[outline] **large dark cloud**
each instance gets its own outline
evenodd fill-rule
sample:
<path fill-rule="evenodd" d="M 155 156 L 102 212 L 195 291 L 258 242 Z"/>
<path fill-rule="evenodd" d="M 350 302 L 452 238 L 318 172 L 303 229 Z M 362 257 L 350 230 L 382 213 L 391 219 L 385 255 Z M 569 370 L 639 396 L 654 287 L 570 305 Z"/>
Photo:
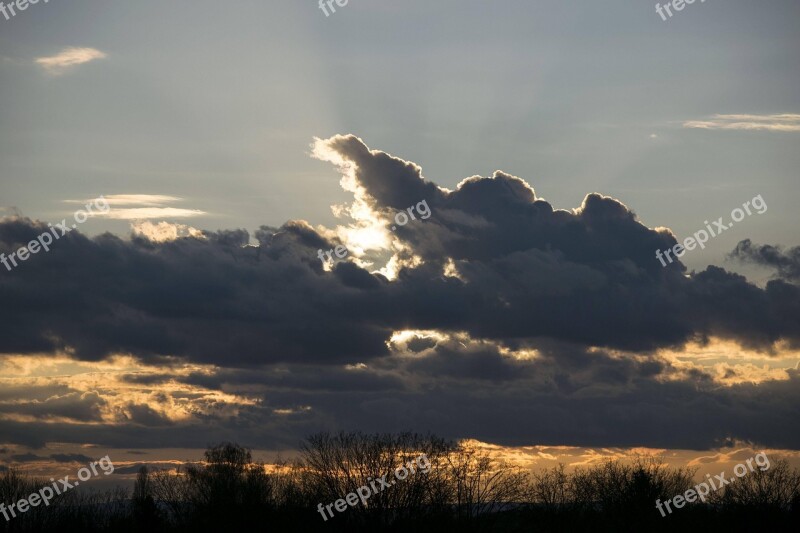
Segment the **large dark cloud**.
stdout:
<path fill-rule="evenodd" d="M 147 448 L 152 440 L 179 447 L 203 438 L 209 426 L 222 437 L 268 446 L 289 446 L 305 433 L 322 429 L 429 430 L 455 437 L 473 436 L 499 442 L 603 445 L 708 446 L 732 437 L 800 447 L 800 434 L 785 423 L 797 414 L 797 372 L 788 381 L 720 388 L 708 374 L 695 370 L 679 373 L 653 351 L 719 336 L 762 350 L 800 344 L 800 297 L 793 254 L 739 244 L 737 256 L 777 266 L 782 276 L 763 287 L 716 266 L 691 274 L 679 261 L 663 267 L 654 254 L 677 244 L 671 232 L 647 228 L 623 202 L 593 192 L 574 210 L 555 209 L 522 180 L 499 171 L 488 178 L 470 177 L 450 192 L 423 178 L 419 167 L 368 147 L 355 136 L 336 136 L 320 145 L 351 175 L 358 200 L 389 225 L 396 212 L 425 201 L 432 216 L 397 228 L 396 259 L 404 266 L 393 280 L 346 261 L 326 271 L 316 253 L 340 242 L 302 221 L 291 221 L 278 228 L 263 227 L 252 235 L 243 230 L 204 233 L 205 237 L 156 243 L 140 237 L 124 239 L 108 234 L 90 238 L 73 231 L 10 272 L 0 271 L 0 353 L 42 353 L 63 351 L 90 362 L 122 352 L 154 364 L 177 360 L 216 365 L 216 370 L 183 376 L 127 374 L 123 380 L 146 387 L 172 381 L 224 391 L 259 393 L 263 402 L 242 409 L 235 422 L 215 416 L 175 425 L 147 405 L 131 405 L 124 426 L 92 425 L 95 441 Z M 0 250 L 7 255 L 48 229 L 42 222 L 16 217 L 0 220 Z M 26 444 L 39 445 L 48 438 L 41 428 L 8 421 L 0 425 L 0 442 L 12 442 L 13 431 L 23 431 Z M 438 330 L 446 340 L 413 339 L 400 357 L 388 341 L 394 331 Z M 52 406 L 63 417 L 92 422 L 97 412 L 86 399 L 86 405 Z M 63 423 L 56 428 L 68 443 L 85 439 L 74 427 Z M 41 418 L 42 401 L 13 412 Z M 538 354 L 529 360 L 508 354 L 527 351 Z"/>
<path fill-rule="evenodd" d="M 456 438 L 470 437 L 505 445 L 647 446 L 672 448 L 707 449 L 737 439 L 775 448 L 800 448 L 800 427 L 794 423 L 800 403 L 800 372 L 789 369 L 787 380 L 724 387 L 700 370 L 685 372 L 669 367 L 664 360 L 654 356 L 624 357 L 601 350 L 549 341 L 533 346 L 538 356 L 522 361 L 507 357 L 489 343 L 446 340 L 421 352 L 398 354 L 363 367 L 331 371 L 329 382 L 320 387 L 323 371 L 303 365 L 271 365 L 258 369 L 222 369 L 214 373 L 176 378 L 183 382 L 230 393 L 248 391 L 263 401 L 241 408 L 235 417 L 209 415 L 175 424 L 80 424 L 52 423 L 44 425 L 7 421 L 0 424 L 0 441 L 38 447 L 52 441 L 81 443 L 87 440 L 105 448 L 202 447 L 212 441 L 235 440 L 257 448 L 294 449 L 305 435 L 322 430 L 354 429 L 380 432 L 409 429 Z"/>
<path fill-rule="evenodd" d="M 206 240 L 190 238 L 159 244 L 142 239 L 125 240 L 106 234 L 90 240 L 75 231 L 59 239 L 50 252 L 37 254 L 0 278 L 0 322 L 9 334 L 0 336 L 0 350 L 6 353 L 69 350 L 82 359 L 99 359 L 116 352 L 147 358 L 178 356 L 201 362 L 253 365 L 274 361 L 339 363 L 359 361 L 387 354 L 384 343 L 392 331 L 405 328 L 466 330 L 476 337 L 509 341 L 547 337 L 593 345 L 639 350 L 679 344 L 691 338 L 718 335 L 765 347 L 783 338 L 796 343 L 800 329 L 798 287 L 777 281 L 764 290 L 716 267 L 688 278 L 680 262 L 663 267 L 653 254 L 676 244 L 672 234 L 648 229 L 619 201 L 591 193 L 575 211 L 556 210 L 520 179 L 498 172 L 489 178 L 470 177 L 450 193 L 421 178 L 420 167 L 367 148 L 356 137 L 349 136 L 329 140 L 329 147 L 355 166 L 355 177 L 375 212 L 388 214 L 425 200 L 433 216 L 401 227 L 398 236 L 425 264 L 404 269 L 392 283 L 351 263 L 340 263 L 332 274 L 323 270 L 316 251 L 334 246 L 304 222 L 290 222 L 277 229 L 264 228 L 255 234 L 261 247 L 244 247 L 250 236 L 243 230 L 207 234 Z M 0 223 L 0 249 L 7 254 L 48 229 L 43 223 L 13 217 Z M 442 267 L 452 259 L 462 279 L 442 277 Z"/>

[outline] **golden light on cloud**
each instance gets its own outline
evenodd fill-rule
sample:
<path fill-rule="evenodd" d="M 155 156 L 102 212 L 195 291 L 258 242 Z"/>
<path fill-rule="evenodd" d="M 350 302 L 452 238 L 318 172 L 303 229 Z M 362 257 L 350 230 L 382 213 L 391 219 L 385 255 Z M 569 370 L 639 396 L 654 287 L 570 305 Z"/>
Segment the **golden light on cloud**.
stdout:
<path fill-rule="evenodd" d="M 98 59 L 106 58 L 107 54 L 94 48 L 84 47 L 66 47 L 54 56 L 36 58 L 35 63 L 42 67 L 46 72 L 52 75 L 60 75 L 64 73 L 68 70 L 79 65 Z"/>
<path fill-rule="evenodd" d="M 662 459 L 665 464 L 675 468 L 687 466 L 697 468 L 696 478 L 701 478 L 707 473 L 718 473 L 724 470 L 730 471 L 734 465 L 764 450 L 772 458 L 783 458 L 795 465 L 800 464 L 800 452 L 781 449 L 764 449 L 737 442 L 731 448 L 717 449 L 706 451 L 641 447 L 615 447 L 611 448 L 571 446 L 500 446 L 472 439 L 460 441 L 479 450 L 487 451 L 509 464 L 533 471 L 551 468 L 563 463 L 569 471 L 579 468 L 593 467 L 610 460 L 626 463 L 633 461 L 640 457 L 654 457 Z"/>
<path fill-rule="evenodd" d="M 287 408 L 273 409 L 273 413 L 277 415 L 285 416 L 297 414 L 309 411 L 312 409 L 310 406 L 299 406 L 295 408 Z"/>
<path fill-rule="evenodd" d="M 348 250 L 348 258 L 363 268 L 368 268 L 379 261 L 385 265 L 374 271 L 393 281 L 403 267 L 416 267 L 423 263 L 422 259 L 407 246 L 388 228 L 392 226 L 389 212 L 380 212 L 373 209 L 368 193 L 356 180 L 356 165 L 331 148 L 326 140 L 315 138 L 312 148 L 312 157 L 333 164 L 341 174 L 340 187 L 353 194 L 353 201 L 349 204 L 332 206 L 334 216 L 341 217 L 347 216 L 354 221 L 350 224 L 337 226 L 335 230 L 328 230 L 322 226 L 317 229 L 321 235 L 337 237 Z M 330 269 L 330 265 L 326 265 L 325 269 Z"/>
<path fill-rule="evenodd" d="M 449 336 L 434 330 L 404 330 L 394 332 L 386 344 L 392 351 L 399 352 L 404 352 L 421 351 L 419 350 L 410 350 L 410 344 L 416 341 L 426 341 L 431 347 L 450 338 Z"/>
<path fill-rule="evenodd" d="M 691 129 L 724 130 L 765 131 L 790 132 L 800 132 L 800 114 L 779 114 L 765 115 L 743 114 L 717 114 L 706 120 L 685 121 L 682 127 Z"/>
<path fill-rule="evenodd" d="M 448 257 L 447 261 L 444 266 L 443 271 L 443 275 L 446 277 L 452 277 L 464 281 L 464 279 L 460 274 L 456 265 L 453 259 Z"/>
<path fill-rule="evenodd" d="M 127 424 L 143 417 L 166 424 L 186 422 L 199 415 L 213 415 L 221 417 L 236 417 L 241 408 L 260 404 L 259 399 L 183 383 L 177 379 L 192 374 L 211 374 L 215 367 L 192 364 L 178 364 L 167 367 L 143 364 L 127 356 L 118 356 L 99 362 L 79 362 L 63 356 L 5 356 L 0 359 L 0 385 L 4 390 L 15 389 L 28 397 L 22 400 L 0 399 L 0 419 L 22 421 L 59 422 L 90 424 Z M 61 410 L 79 415 L 58 415 Z M 48 405 L 53 413 L 41 414 Z"/>
<path fill-rule="evenodd" d="M 498 349 L 499 353 L 504 356 L 521 361 L 532 361 L 541 358 L 541 353 L 535 349 L 525 349 L 523 348 L 512 350 L 504 346 L 499 346 Z"/>
<path fill-rule="evenodd" d="M 790 349 L 784 344 L 779 344 L 774 354 L 745 348 L 732 341 L 713 338 L 707 344 L 690 343 L 680 350 L 667 349 L 658 352 L 677 372 L 661 375 L 659 379 L 668 381 L 685 379 L 688 372 L 701 371 L 709 374 L 717 384 L 729 386 L 745 383 L 759 384 L 768 381 L 782 381 L 790 379 L 789 372 L 797 369 L 800 362 L 800 351 Z"/>
<path fill-rule="evenodd" d="M 131 224 L 133 234 L 139 236 L 146 238 L 152 242 L 159 242 L 157 243 L 172 241 L 184 237 L 190 237 L 202 239 L 206 237 L 202 231 L 187 225 L 181 224 L 171 223 L 164 221 L 158 223 L 154 223 L 149 221 L 136 221 Z"/>

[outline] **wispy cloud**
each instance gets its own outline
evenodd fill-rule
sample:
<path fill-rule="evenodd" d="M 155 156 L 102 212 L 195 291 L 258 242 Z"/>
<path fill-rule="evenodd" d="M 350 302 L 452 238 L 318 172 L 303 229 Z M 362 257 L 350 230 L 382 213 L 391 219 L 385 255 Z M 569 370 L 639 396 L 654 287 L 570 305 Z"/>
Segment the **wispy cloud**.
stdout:
<path fill-rule="evenodd" d="M 107 58 L 107 54 L 97 49 L 91 48 L 66 47 L 57 54 L 53 56 L 36 58 L 35 63 L 43 67 L 48 74 L 59 75 L 64 73 L 71 68 L 98 59 Z"/>
<path fill-rule="evenodd" d="M 206 212 L 199 210 L 188 209 L 168 207 L 146 207 L 142 208 L 114 209 L 103 215 L 107 218 L 127 220 L 138 220 L 164 218 L 185 218 L 199 216 L 206 214 Z"/>
<path fill-rule="evenodd" d="M 103 196 L 109 205 L 114 207 L 105 213 L 96 213 L 96 216 L 101 216 L 106 218 L 122 220 L 140 220 L 174 218 L 186 218 L 200 216 L 207 214 L 204 210 L 188 209 L 168 206 L 174 203 L 183 201 L 183 198 L 165 195 L 135 194 L 117 194 Z M 65 203 L 86 204 L 88 200 L 66 200 Z"/>
<path fill-rule="evenodd" d="M 761 131 L 800 132 L 800 114 L 777 114 L 769 115 L 735 114 L 724 115 L 716 114 L 707 120 L 693 121 L 687 121 L 683 123 L 683 128 L 702 129 L 740 130 Z"/>
<path fill-rule="evenodd" d="M 115 195 L 105 195 L 104 197 L 108 204 L 112 206 L 136 205 L 141 206 L 159 206 L 184 200 L 177 196 L 141 194 L 117 194 Z M 87 200 L 65 200 L 66 203 L 84 204 Z"/>

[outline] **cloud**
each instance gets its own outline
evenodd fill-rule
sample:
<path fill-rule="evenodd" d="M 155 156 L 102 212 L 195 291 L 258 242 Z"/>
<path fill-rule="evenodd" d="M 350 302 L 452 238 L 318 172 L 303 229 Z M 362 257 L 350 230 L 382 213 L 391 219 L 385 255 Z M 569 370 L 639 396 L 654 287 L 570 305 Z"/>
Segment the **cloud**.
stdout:
<path fill-rule="evenodd" d="M 687 121 L 683 123 L 683 128 L 698 129 L 742 130 L 759 131 L 800 132 L 800 114 L 778 114 L 768 115 L 734 114 L 725 115 L 717 114 L 706 120 Z"/>
<path fill-rule="evenodd" d="M 92 461 L 92 458 L 82 454 L 72 453 L 59 453 L 57 454 L 51 454 L 50 457 L 53 460 L 59 463 L 70 463 L 74 462 L 81 463 L 87 463 Z"/>
<path fill-rule="evenodd" d="M 202 231 L 187 225 L 170 223 L 165 221 L 154 223 L 147 221 L 139 221 L 132 223 L 132 230 L 134 235 L 143 237 L 153 242 L 164 242 L 177 240 L 177 239 L 186 237 L 205 238 Z"/>
<path fill-rule="evenodd" d="M 29 420 L 70 420 L 84 422 L 97 421 L 101 419 L 101 408 L 105 403 L 98 393 L 94 392 L 72 392 L 59 396 L 52 396 L 43 401 L 34 399 L 26 401 L 22 400 L 0 402 L 0 416 L 8 418 L 15 418 Z"/>
<path fill-rule="evenodd" d="M 151 207 L 149 208 L 140 208 L 114 209 L 110 210 L 106 213 L 98 213 L 97 216 L 113 219 L 132 220 L 175 218 L 187 218 L 205 215 L 206 212 L 199 210 L 178 208 L 166 207 L 161 208 Z"/>
<path fill-rule="evenodd" d="M 113 194 L 104 196 L 108 204 L 112 206 L 137 205 L 144 206 L 158 206 L 183 200 L 182 198 L 173 196 L 165 195 L 135 194 Z M 82 204 L 94 201 L 91 199 L 87 200 L 65 200 L 66 203 Z"/>
<path fill-rule="evenodd" d="M 677 244 L 670 230 L 649 228 L 624 202 L 592 191 L 566 210 L 554 207 L 523 179 L 497 170 L 490 177 L 468 176 L 451 191 L 424 177 L 420 166 L 369 147 L 358 137 L 348 135 L 315 141 L 314 156 L 335 164 L 354 200 L 340 209 L 345 222 L 338 228 L 313 227 L 301 219 L 257 230 L 204 231 L 200 239 L 155 224 L 149 230 L 169 233 L 168 240 L 102 235 L 89 239 L 76 230 L 60 238 L 57 247 L 1 278 L 0 323 L 15 335 L 0 336 L 0 353 L 15 360 L 69 354 L 74 364 L 107 367 L 122 354 L 136 363 L 115 370 L 117 378 L 58 380 L 14 388 L 0 406 L 0 442 L 40 444 L 56 435 L 64 442 L 92 442 L 125 447 L 147 447 L 155 441 L 174 447 L 204 445 L 208 434 L 270 447 L 293 446 L 303 435 L 325 428 L 391 431 L 404 428 L 508 444 L 642 445 L 701 448 L 733 438 L 800 447 L 800 430 L 786 429 L 799 400 L 798 371 L 786 363 L 784 351 L 800 346 L 800 288 L 789 279 L 775 279 L 762 288 L 716 265 L 691 273 L 679 261 L 662 268 L 654 253 Z M 759 351 L 788 368 L 756 371 L 745 362 L 722 368 L 678 359 L 686 343 L 705 345 L 712 341 Z M 16 250 L 47 228 L 44 222 L 17 218 L 0 221 L 0 254 Z M 355 259 L 324 268 L 317 250 L 357 245 L 365 227 L 381 235 Z M 425 200 L 431 216 L 391 230 L 396 213 Z M 165 206 L 178 199 L 124 196 L 117 205 Z"/>
<path fill-rule="evenodd" d="M 785 250 L 779 246 L 767 245 L 754 245 L 749 238 L 738 243 L 738 244 L 728 257 L 746 262 L 776 269 L 778 277 L 785 280 L 795 282 L 800 281 L 800 247 L 796 247 Z"/>
<path fill-rule="evenodd" d="M 86 47 L 82 48 L 74 47 L 66 47 L 57 54 L 53 56 L 36 58 L 35 63 L 39 65 L 48 73 L 54 75 L 59 75 L 76 66 L 98 59 L 106 58 L 107 54 L 96 49 Z"/>
<path fill-rule="evenodd" d="M 31 453 L 25 453 L 12 455 L 5 461 L 8 462 L 23 463 L 43 461 L 47 461 L 47 458 Z"/>
<path fill-rule="evenodd" d="M 280 228 L 263 228 L 255 233 L 256 247 L 248 246 L 252 236 L 244 230 L 204 232 L 205 239 L 181 238 L 161 243 L 139 238 L 126 241 L 107 234 L 90 240 L 75 230 L 60 238 L 58 247 L 28 263 L 8 281 L 13 284 L 0 315 L 19 335 L 0 339 L 0 350 L 21 352 L 67 350 L 82 359 L 99 359 L 126 352 L 144 359 L 174 355 L 201 363 L 216 363 L 225 352 L 227 364 L 248 366 L 272 362 L 363 363 L 388 354 L 385 343 L 396 330 L 466 331 L 470 336 L 514 345 L 542 337 L 633 352 L 676 346 L 695 339 L 716 336 L 769 350 L 776 342 L 800 343 L 800 300 L 798 287 L 775 279 L 763 289 L 717 266 L 689 276 L 678 261 L 663 269 L 653 250 L 671 248 L 676 242 L 670 231 L 647 228 L 624 203 L 597 193 L 588 194 L 577 208 L 561 211 L 539 197 L 524 180 L 498 171 L 488 178 L 470 177 L 450 192 L 421 177 L 420 167 L 369 148 L 354 136 L 338 136 L 325 141 L 326 148 L 346 163 L 357 202 L 383 227 L 388 227 L 396 211 L 426 199 L 432 218 L 409 223 L 391 234 L 388 247 L 375 251 L 400 265 L 393 279 L 352 262 L 342 261 L 328 272 L 316 252 L 339 244 L 338 236 L 319 232 L 303 221 L 289 221 Z M 43 223 L 18 219 L 0 223 L 0 251 L 11 253 L 46 229 Z M 54 288 L 53 269 L 75 281 Z M 68 307 L 71 313 L 53 312 Z"/>
<path fill-rule="evenodd" d="M 130 421 L 135 424 L 139 424 L 147 426 L 159 426 L 172 424 L 169 418 L 158 412 L 146 404 L 130 404 L 127 408 L 127 415 Z"/>
<path fill-rule="evenodd" d="M 144 221 L 150 219 L 185 218 L 201 216 L 208 213 L 200 210 L 171 207 L 167 205 L 183 201 L 183 198 L 166 195 L 134 194 L 111 194 L 103 197 L 113 209 L 103 212 L 92 213 L 94 216 L 120 220 Z M 177 225 L 170 227 L 169 223 L 164 222 L 158 225 L 148 224 L 133 224 L 133 231 L 156 241 L 171 240 L 169 234 L 185 232 L 189 234 L 197 234 L 198 230 L 184 226 Z M 85 204 L 92 200 L 67 200 L 66 203 Z"/>

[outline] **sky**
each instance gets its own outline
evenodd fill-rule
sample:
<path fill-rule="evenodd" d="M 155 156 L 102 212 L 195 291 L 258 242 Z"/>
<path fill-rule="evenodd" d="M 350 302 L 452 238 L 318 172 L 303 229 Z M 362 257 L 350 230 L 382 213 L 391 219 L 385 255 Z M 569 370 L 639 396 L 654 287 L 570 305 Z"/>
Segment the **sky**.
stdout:
<path fill-rule="evenodd" d="M 646 448 L 714 467 L 748 450 L 769 449 L 793 458 L 800 449 L 797 421 L 800 374 L 800 255 L 797 172 L 800 167 L 800 4 L 792 0 L 694 2 L 664 21 L 650 2 L 352 0 L 326 15 L 313 0 L 127 2 L 50 0 L 0 19 L 0 248 L 7 257 L 63 220 L 76 227 L 13 268 L 0 267 L 0 462 L 48 471 L 82 457 L 116 456 L 133 470 L 138 461 L 196 460 L 209 439 L 238 441 L 269 457 L 292 450 L 305 435 L 321 430 L 429 431 L 454 439 L 473 439 L 517 455 L 561 458 L 571 464 Z M 716 220 L 727 229 L 671 262 L 655 255 L 715 227 Z M 89 203 L 95 212 L 82 223 L 73 214 Z"/>

